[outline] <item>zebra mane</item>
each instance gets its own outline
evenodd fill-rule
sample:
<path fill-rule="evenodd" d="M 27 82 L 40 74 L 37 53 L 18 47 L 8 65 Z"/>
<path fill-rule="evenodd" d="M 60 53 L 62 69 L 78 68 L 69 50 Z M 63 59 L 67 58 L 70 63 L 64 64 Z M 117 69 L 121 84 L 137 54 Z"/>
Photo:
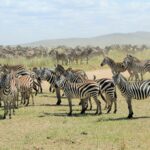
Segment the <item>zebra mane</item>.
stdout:
<path fill-rule="evenodd" d="M 128 81 L 122 74 L 118 74 L 122 77 L 121 78 L 127 82 Z"/>
<path fill-rule="evenodd" d="M 105 58 L 114 63 L 115 61 L 111 58 L 107 56 L 106 58 L 105 56 Z"/>

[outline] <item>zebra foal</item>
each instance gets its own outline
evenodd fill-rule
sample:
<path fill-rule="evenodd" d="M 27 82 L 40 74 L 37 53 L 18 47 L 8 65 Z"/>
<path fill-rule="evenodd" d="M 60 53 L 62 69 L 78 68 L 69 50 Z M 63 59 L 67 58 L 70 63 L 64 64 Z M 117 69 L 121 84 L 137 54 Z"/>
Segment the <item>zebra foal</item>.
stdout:
<path fill-rule="evenodd" d="M 141 81 L 132 83 L 128 82 L 125 77 L 122 76 L 124 75 L 119 74 L 115 74 L 113 77 L 114 82 L 117 86 L 121 92 L 121 94 L 125 97 L 128 107 L 129 113 L 128 118 L 132 118 L 133 117 L 132 100 L 132 99 L 136 99 L 139 100 L 144 99 L 150 97 L 150 80 Z"/>

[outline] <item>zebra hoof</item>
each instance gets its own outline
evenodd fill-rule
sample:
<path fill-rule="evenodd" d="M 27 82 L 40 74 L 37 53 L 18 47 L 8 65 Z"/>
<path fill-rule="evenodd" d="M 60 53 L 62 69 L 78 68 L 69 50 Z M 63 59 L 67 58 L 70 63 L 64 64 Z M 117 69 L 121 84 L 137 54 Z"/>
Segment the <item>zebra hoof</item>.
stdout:
<path fill-rule="evenodd" d="M 3 116 L 3 119 L 6 119 L 6 116 Z"/>
<path fill-rule="evenodd" d="M 133 117 L 133 113 L 132 113 L 128 115 L 128 119 L 134 118 Z"/>
<path fill-rule="evenodd" d="M 62 104 L 61 103 L 61 101 L 59 101 L 55 104 L 58 105 Z"/>
<path fill-rule="evenodd" d="M 116 111 L 115 109 L 113 113 L 116 114 L 117 110 Z"/>
<path fill-rule="evenodd" d="M 85 110 L 83 110 L 82 109 L 81 114 L 85 114 Z"/>
<path fill-rule="evenodd" d="M 67 117 L 68 116 L 72 116 L 72 113 L 68 113 Z"/>
<path fill-rule="evenodd" d="M 79 105 L 81 105 L 81 102 L 79 102 Z"/>

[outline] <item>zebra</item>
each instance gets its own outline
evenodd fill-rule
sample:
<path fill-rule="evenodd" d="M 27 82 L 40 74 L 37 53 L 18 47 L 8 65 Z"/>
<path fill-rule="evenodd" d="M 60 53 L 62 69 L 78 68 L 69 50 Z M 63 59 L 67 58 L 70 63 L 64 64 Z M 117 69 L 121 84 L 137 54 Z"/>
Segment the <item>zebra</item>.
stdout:
<path fill-rule="evenodd" d="M 108 109 L 107 113 L 108 113 L 111 111 L 112 103 L 113 101 L 115 105 L 114 113 L 116 113 L 117 109 L 117 104 L 116 102 L 117 98 L 116 89 L 114 84 L 112 80 L 110 79 L 105 78 L 99 79 L 96 80 L 96 76 L 95 79 L 95 83 L 96 81 L 99 86 L 100 90 L 100 95 L 102 99 L 103 99 L 106 104 L 105 108 L 107 107 Z M 64 66 L 58 65 L 57 66 L 55 69 L 55 71 L 61 73 L 59 74 L 63 74 L 66 78 L 67 79 L 72 83 L 85 83 L 90 81 L 92 80 L 89 80 L 87 76 L 82 76 L 82 74 L 77 74 L 67 69 L 66 71 L 63 67 Z M 92 108 L 92 104 L 90 99 L 89 98 L 90 106 L 90 111 Z M 102 94 L 103 93 L 105 93 L 107 100 L 105 98 Z M 81 103 L 82 102 L 78 103 L 81 104 Z M 108 107 L 106 106 L 108 105 Z"/>
<path fill-rule="evenodd" d="M 33 80 L 30 76 L 26 75 L 22 76 L 21 76 L 16 79 L 18 80 L 17 84 L 18 82 L 17 87 L 18 89 L 21 94 L 21 103 L 25 104 L 25 106 L 28 106 L 29 102 L 30 96 L 32 97 L 32 103 L 34 106 L 34 99 L 32 90 L 34 85 L 34 81 Z"/>
<path fill-rule="evenodd" d="M 4 114 L 3 119 L 6 119 L 7 114 L 9 114 L 9 119 L 11 119 L 11 110 L 13 107 L 13 113 L 15 113 L 14 107 L 15 93 L 16 95 L 15 91 L 18 89 L 16 89 L 16 85 L 14 81 L 12 77 L 12 74 L 6 74 L 2 75 L 0 82 L 0 95 L 2 102 L 3 100 L 4 106 Z M 13 80 L 13 82 L 11 81 Z"/>
<path fill-rule="evenodd" d="M 87 78 L 88 78 L 86 74 L 85 75 L 84 71 L 80 72 L 82 71 L 78 72 L 80 71 L 73 71 L 71 67 L 71 70 L 70 68 L 66 70 L 65 70 L 63 66 L 58 64 L 55 69 L 56 74 L 59 73 L 59 74 L 63 74 L 66 78 L 67 79 L 72 83 L 82 83 L 86 82 Z M 89 98 L 90 108 L 91 111 L 92 109 L 92 105 L 91 98 Z M 88 106 L 88 101 L 87 103 L 85 102 L 84 101 L 85 106 L 84 107 L 87 108 Z M 81 100 L 80 99 L 79 105 L 81 105 L 83 101 Z M 83 108 L 84 110 L 83 106 L 82 104 L 82 110 Z M 64 96 L 64 93 L 63 94 Z"/>
<path fill-rule="evenodd" d="M 55 88 L 57 100 L 56 105 L 60 105 L 61 104 L 61 100 L 60 89 L 59 87 L 56 87 L 56 75 L 54 71 L 52 70 L 48 70 L 50 69 L 43 68 L 42 70 L 41 68 L 40 78 L 43 80 L 45 80 L 50 83 L 50 85 L 54 88 Z"/>
<path fill-rule="evenodd" d="M 39 69 L 36 67 L 35 67 L 31 70 L 36 74 L 36 78 L 38 85 L 39 83 L 39 87 L 40 93 L 43 93 L 43 89 L 41 84 L 42 82 L 41 78 L 40 77 L 41 69 Z"/>
<path fill-rule="evenodd" d="M 114 82 L 117 86 L 121 92 L 124 97 L 125 97 L 128 107 L 129 113 L 128 118 L 132 118 L 133 117 L 132 100 L 133 99 L 141 100 L 142 99 L 148 98 L 150 95 L 150 80 L 141 81 L 137 82 L 133 82 L 133 83 L 128 82 L 124 76 L 120 74 L 116 74 L 114 75 L 113 76 L 113 80 Z"/>
<path fill-rule="evenodd" d="M 87 98 L 93 97 L 93 99 L 94 99 L 97 106 L 97 109 L 95 114 L 99 114 L 103 113 L 101 111 L 101 103 L 98 98 L 99 92 L 100 92 L 99 87 L 96 82 L 77 83 L 72 83 L 65 78 L 64 76 L 57 73 L 56 82 L 56 86 L 57 86 L 63 89 L 63 90 L 65 94 L 68 99 L 69 106 L 70 110 L 68 114 L 70 117 L 72 114 L 72 98 L 79 98 L 83 101 L 89 99 Z M 81 114 L 85 112 L 86 111 L 82 109 Z"/>
<path fill-rule="evenodd" d="M 132 70 L 125 65 L 124 62 L 116 62 L 112 59 L 108 57 L 105 57 L 101 63 L 100 66 L 103 66 L 107 64 L 111 69 L 113 75 L 115 73 L 125 72 L 127 70 L 130 75 L 129 80 L 132 79 L 133 79 L 134 75 L 137 81 L 139 77 L 138 74 L 139 73 L 132 72 Z"/>
<path fill-rule="evenodd" d="M 116 88 L 113 81 L 111 80 L 113 79 L 106 78 L 103 78 L 99 79 L 95 79 L 95 80 L 98 84 L 100 88 L 101 93 L 105 93 L 106 99 L 101 98 L 105 101 L 105 104 L 106 102 L 105 109 L 108 108 L 107 113 L 108 113 L 110 112 L 112 107 L 112 103 L 114 102 L 114 113 L 118 112 L 117 111 L 117 97 Z"/>
<path fill-rule="evenodd" d="M 138 73 L 136 74 L 140 73 L 141 77 L 141 80 L 143 80 L 143 76 L 146 72 L 150 72 L 150 61 L 145 61 L 143 62 L 135 60 L 135 57 L 131 56 L 132 55 L 127 55 L 124 59 L 123 63 L 124 65 L 135 73 Z"/>

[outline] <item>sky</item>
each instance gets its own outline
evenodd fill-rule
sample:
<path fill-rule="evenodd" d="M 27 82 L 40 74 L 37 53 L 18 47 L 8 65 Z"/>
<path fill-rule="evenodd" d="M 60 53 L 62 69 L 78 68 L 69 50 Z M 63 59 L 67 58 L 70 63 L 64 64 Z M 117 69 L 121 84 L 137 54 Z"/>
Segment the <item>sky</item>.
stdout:
<path fill-rule="evenodd" d="M 150 0 L 0 0 L 0 45 L 15 44 L 19 44 L 42 40 L 51 39 L 57 39 L 79 37 L 92 37 L 112 33 L 126 33 L 140 31 L 150 31 Z"/>

